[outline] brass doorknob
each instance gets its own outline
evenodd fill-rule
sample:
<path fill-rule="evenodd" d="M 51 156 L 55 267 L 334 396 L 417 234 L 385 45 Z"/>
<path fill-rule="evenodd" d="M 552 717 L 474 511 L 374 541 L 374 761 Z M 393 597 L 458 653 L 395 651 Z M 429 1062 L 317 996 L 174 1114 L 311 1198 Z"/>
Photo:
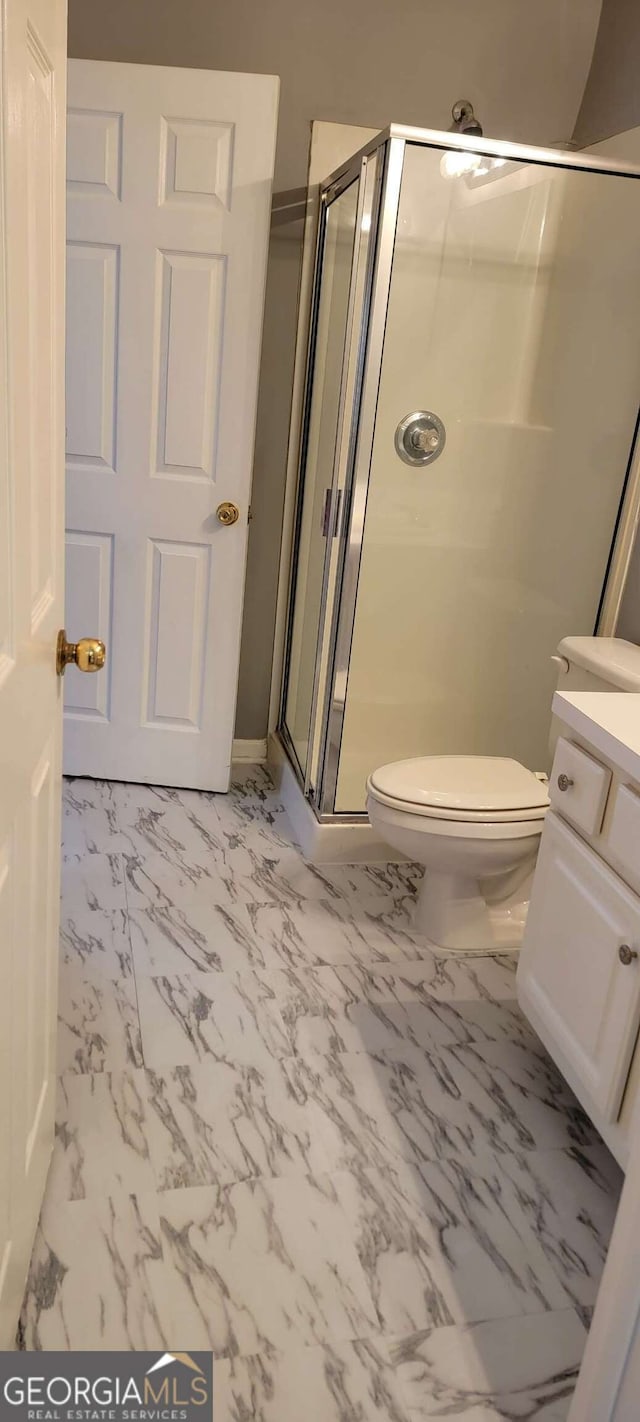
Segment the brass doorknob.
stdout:
<path fill-rule="evenodd" d="M 622 964 L 626 966 L 630 965 L 635 960 L 638 958 L 638 951 L 633 949 L 627 944 L 622 944 L 619 948 L 618 953 L 619 959 Z"/>
<path fill-rule="evenodd" d="M 58 634 L 56 658 L 56 669 L 58 675 L 63 676 L 67 665 L 75 664 L 81 672 L 95 672 L 100 670 L 104 667 L 106 656 L 106 646 L 100 639 L 84 637 L 75 644 L 67 641 L 66 632 L 63 628 Z"/>
<path fill-rule="evenodd" d="M 228 501 L 224 501 L 216 508 L 216 515 L 220 523 L 224 526 L 229 526 L 238 521 L 240 515 L 238 507 L 233 503 Z"/>

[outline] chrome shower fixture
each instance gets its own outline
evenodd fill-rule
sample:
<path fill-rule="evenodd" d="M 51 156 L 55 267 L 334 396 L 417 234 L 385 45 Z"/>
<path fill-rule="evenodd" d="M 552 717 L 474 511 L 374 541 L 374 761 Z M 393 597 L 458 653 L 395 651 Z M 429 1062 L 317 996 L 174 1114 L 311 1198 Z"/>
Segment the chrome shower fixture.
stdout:
<path fill-rule="evenodd" d="M 450 127 L 449 131 L 471 136 L 482 137 L 483 133 L 483 128 L 476 116 L 471 102 L 462 98 L 454 103 L 452 110 L 453 123 Z"/>

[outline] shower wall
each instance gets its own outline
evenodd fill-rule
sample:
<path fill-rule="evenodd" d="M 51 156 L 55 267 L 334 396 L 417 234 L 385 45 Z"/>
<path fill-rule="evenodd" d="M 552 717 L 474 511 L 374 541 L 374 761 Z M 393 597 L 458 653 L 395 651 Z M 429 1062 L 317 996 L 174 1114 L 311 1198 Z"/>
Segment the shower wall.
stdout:
<path fill-rule="evenodd" d="M 562 635 L 594 630 L 637 411 L 640 363 L 635 294 L 640 274 L 637 183 L 626 179 L 544 166 L 505 164 L 455 177 L 455 163 L 439 150 L 409 144 L 406 149 L 347 689 L 335 809 L 340 812 L 362 811 L 367 773 L 384 761 L 421 754 L 477 753 L 513 755 L 535 770 L 546 766 L 549 705 L 555 679 L 549 658 Z M 439 460 L 421 469 L 405 466 L 394 451 L 394 430 L 405 413 L 433 409 L 445 422 L 448 441 Z"/>

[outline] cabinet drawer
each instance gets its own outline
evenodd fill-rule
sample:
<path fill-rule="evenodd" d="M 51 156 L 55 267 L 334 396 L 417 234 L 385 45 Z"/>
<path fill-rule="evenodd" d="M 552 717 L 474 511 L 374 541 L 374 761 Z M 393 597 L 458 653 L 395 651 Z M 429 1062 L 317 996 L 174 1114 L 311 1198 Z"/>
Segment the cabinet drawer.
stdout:
<path fill-rule="evenodd" d="M 607 847 L 615 863 L 619 866 L 622 873 L 634 887 L 640 886 L 640 793 L 628 786 L 618 786 L 610 815 L 607 837 Z"/>
<path fill-rule="evenodd" d="M 588 835 L 597 835 L 601 829 L 607 797 L 611 781 L 611 771 L 582 749 L 564 738 L 560 738 L 557 743 L 549 787 L 550 802 L 560 815 Z"/>

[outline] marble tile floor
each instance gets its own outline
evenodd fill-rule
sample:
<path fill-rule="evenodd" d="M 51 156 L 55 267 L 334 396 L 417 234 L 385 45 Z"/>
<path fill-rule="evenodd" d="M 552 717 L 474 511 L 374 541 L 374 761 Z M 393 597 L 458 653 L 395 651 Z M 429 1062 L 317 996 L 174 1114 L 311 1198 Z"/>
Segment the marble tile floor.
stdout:
<path fill-rule="evenodd" d="M 619 1171 L 516 1006 L 513 959 L 439 960 L 411 930 L 417 871 L 412 865 L 311 867 L 301 859 L 265 769 L 241 768 L 228 796 L 75 779 L 64 787 L 58 1110 L 55 1150 L 23 1308 L 20 1337 L 27 1349 L 213 1349 L 219 1422 L 402 1422 L 445 1416 L 477 1422 L 522 1418 L 558 1422 L 566 1418 L 622 1184 Z"/>

